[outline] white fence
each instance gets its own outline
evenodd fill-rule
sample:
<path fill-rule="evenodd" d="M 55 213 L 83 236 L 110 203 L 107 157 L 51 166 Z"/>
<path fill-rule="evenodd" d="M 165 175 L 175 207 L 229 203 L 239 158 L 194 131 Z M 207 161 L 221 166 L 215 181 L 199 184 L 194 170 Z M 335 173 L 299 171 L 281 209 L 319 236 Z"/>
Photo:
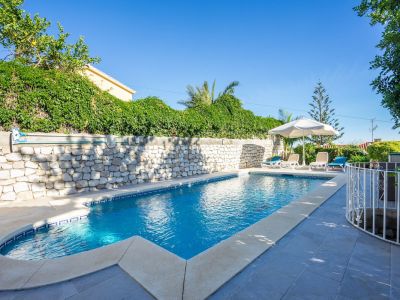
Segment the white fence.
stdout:
<path fill-rule="evenodd" d="M 386 241 L 399 244 L 400 236 L 399 230 L 400 220 L 400 163 L 374 163 L 356 163 L 352 164 L 347 167 L 347 185 L 346 216 L 347 220 L 355 226 L 364 231 Z"/>

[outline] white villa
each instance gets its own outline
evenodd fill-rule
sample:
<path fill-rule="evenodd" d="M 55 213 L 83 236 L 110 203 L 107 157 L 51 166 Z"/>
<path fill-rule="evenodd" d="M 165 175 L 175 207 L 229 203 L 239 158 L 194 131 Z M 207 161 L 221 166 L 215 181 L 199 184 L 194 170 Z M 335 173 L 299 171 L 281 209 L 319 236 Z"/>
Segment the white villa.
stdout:
<path fill-rule="evenodd" d="M 102 90 L 108 92 L 112 95 L 124 101 L 131 101 L 133 96 L 136 92 L 136 91 L 123 84 L 117 80 L 108 75 L 96 68 L 90 65 L 88 65 L 82 72 L 84 76 L 85 76 Z"/>

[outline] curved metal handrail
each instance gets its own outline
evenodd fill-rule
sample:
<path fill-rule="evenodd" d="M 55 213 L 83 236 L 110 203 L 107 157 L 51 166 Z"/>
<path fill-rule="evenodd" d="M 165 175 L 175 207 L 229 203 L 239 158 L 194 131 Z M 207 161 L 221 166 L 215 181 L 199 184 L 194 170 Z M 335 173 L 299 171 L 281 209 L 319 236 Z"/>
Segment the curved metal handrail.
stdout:
<path fill-rule="evenodd" d="M 346 168 L 347 178 L 346 217 L 350 223 L 363 231 L 383 240 L 400 245 L 400 163 L 376 162 L 369 162 L 367 163 L 358 163 L 348 164 Z"/>

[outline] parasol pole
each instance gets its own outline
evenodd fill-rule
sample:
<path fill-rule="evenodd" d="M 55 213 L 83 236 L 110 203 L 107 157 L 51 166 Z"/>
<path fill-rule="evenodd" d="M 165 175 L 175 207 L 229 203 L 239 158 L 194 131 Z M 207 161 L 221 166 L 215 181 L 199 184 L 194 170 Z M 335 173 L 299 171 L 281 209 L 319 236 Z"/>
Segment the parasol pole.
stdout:
<path fill-rule="evenodd" d="M 305 144 L 304 129 L 303 131 L 303 164 L 301 165 L 305 166 Z"/>

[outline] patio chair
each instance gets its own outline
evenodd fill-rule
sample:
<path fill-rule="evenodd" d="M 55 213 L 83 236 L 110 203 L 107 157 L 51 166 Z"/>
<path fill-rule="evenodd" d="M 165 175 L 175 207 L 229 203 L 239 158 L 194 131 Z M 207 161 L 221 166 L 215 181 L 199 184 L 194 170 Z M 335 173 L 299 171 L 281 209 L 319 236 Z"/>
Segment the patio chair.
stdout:
<path fill-rule="evenodd" d="M 346 166 L 347 158 L 343 156 L 337 156 L 332 162 L 328 164 L 328 168 L 341 168 L 344 172 Z"/>
<path fill-rule="evenodd" d="M 280 167 L 292 167 L 299 166 L 299 161 L 300 155 L 298 154 L 290 154 L 287 160 L 288 161 L 282 161 L 280 165 L 282 166 Z"/>
<path fill-rule="evenodd" d="M 310 163 L 310 167 L 311 169 L 316 168 L 322 168 L 326 169 L 329 161 L 329 156 L 328 152 L 318 152 L 316 157 L 316 161 Z"/>
<path fill-rule="evenodd" d="M 273 156 L 271 159 L 266 161 L 262 163 L 263 166 L 274 167 L 276 167 L 280 165 L 281 161 L 281 157 L 279 156 Z"/>

